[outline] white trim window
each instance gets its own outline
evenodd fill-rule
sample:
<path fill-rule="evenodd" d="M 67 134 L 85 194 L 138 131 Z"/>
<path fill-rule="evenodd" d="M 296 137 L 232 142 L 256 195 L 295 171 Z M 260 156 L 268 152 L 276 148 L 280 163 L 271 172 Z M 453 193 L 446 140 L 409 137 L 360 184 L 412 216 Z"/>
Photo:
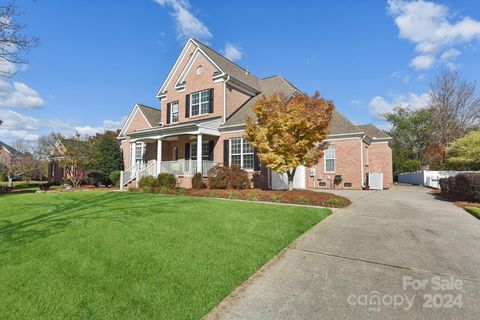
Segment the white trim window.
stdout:
<path fill-rule="evenodd" d="M 210 90 L 206 90 L 202 91 L 190 94 L 190 114 L 191 116 L 195 116 L 204 114 L 208 114 L 210 111 Z"/>
<path fill-rule="evenodd" d="M 209 141 L 202 141 L 202 160 L 209 160 Z M 190 157 L 192 160 L 196 160 L 197 158 L 197 144 L 196 142 L 192 142 L 190 145 Z"/>
<path fill-rule="evenodd" d="M 324 172 L 327 173 L 334 173 L 336 170 L 336 160 L 335 149 L 335 145 L 331 145 L 330 144 L 324 154 Z"/>
<path fill-rule="evenodd" d="M 135 163 L 139 163 L 143 162 L 143 153 L 144 149 L 143 146 L 143 142 L 137 142 L 135 145 Z"/>
<path fill-rule="evenodd" d="M 177 123 L 179 120 L 179 105 L 178 101 L 175 101 L 171 103 L 171 117 L 170 122 L 173 123 Z"/>
<path fill-rule="evenodd" d="M 246 139 L 240 138 L 229 139 L 230 153 L 229 151 L 230 157 L 229 162 L 231 166 L 236 165 L 245 170 L 254 170 L 254 148 L 250 145 Z"/>

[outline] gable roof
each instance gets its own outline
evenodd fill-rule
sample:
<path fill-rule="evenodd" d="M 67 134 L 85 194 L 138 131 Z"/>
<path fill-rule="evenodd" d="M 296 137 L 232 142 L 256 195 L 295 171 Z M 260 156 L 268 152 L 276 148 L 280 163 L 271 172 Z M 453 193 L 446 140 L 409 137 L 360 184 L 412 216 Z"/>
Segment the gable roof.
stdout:
<path fill-rule="evenodd" d="M 374 125 L 372 124 L 364 124 L 362 125 L 358 125 L 359 128 L 369 136 L 372 138 L 382 139 L 389 138 L 393 138 L 387 134 L 383 131 Z"/>
<path fill-rule="evenodd" d="M 137 104 L 138 108 L 141 110 L 145 117 L 147 121 L 152 127 L 157 126 L 158 126 L 161 120 L 161 111 L 160 109 L 156 109 L 145 105 L 139 104 Z"/>
<path fill-rule="evenodd" d="M 253 88 L 260 91 L 259 79 L 250 72 L 232 61 L 226 58 L 225 57 L 196 39 L 191 39 L 220 69 L 226 74 L 231 76 Z"/>
<path fill-rule="evenodd" d="M 276 93 L 281 93 L 288 97 L 292 95 L 296 92 L 300 92 L 297 88 L 292 85 L 282 77 L 278 75 L 258 80 L 258 82 L 260 87 L 261 93 L 253 97 L 248 100 L 233 113 L 229 116 L 223 126 L 231 126 L 245 124 L 247 117 L 256 117 L 252 109 L 253 105 L 264 96 L 270 96 Z"/>
<path fill-rule="evenodd" d="M 117 138 L 121 138 L 125 137 L 125 133 L 137 111 L 139 111 L 144 117 L 147 122 L 150 126 L 150 127 L 154 127 L 159 126 L 161 119 L 161 110 L 157 109 L 141 104 L 135 104 L 135 105 L 127 118 L 124 123 Z"/>
<path fill-rule="evenodd" d="M 328 129 L 330 135 L 346 134 L 353 133 L 361 133 L 362 131 L 359 127 L 349 120 L 335 109 L 334 110 L 332 114 L 332 118 Z"/>
<path fill-rule="evenodd" d="M 23 154 L 14 148 L 1 141 L 0 142 L 0 147 L 6 150 L 9 154 L 14 155 L 20 155 Z"/>

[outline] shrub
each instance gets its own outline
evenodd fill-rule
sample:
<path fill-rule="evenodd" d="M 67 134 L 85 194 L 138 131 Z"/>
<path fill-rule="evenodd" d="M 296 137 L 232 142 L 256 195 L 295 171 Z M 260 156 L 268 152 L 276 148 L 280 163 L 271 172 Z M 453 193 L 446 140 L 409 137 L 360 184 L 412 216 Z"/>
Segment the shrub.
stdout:
<path fill-rule="evenodd" d="M 254 201 L 258 201 L 260 197 L 260 195 L 258 191 L 255 191 L 254 190 L 247 192 L 245 195 L 245 199 L 247 200 Z"/>
<path fill-rule="evenodd" d="M 413 159 L 409 159 L 404 161 L 401 167 L 402 172 L 415 172 L 421 170 L 422 165 L 420 160 Z"/>
<path fill-rule="evenodd" d="M 338 207 L 344 206 L 344 203 L 340 200 L 335 198 L 331 198 L 327 200 L 328 203 L 333 206 Z"/>
<path fill-rule="evenodd" d="M 311 201 L 308 197 L 301 195 L 298 198 L 298 203 L 302 205 L 306 205 L 311 203 Z"/>
<path fill-rule="evenodd" d="M 105 182 L 105 174 L 103 171 L 97 170 L 90 170 L 86 172 L 85 176 L 85 180 L 88 185 L 92 185 L 96 187 L 97 187 L 101 184 L 104 184 Z"/>
<path fill-rule="evenodd" d="M 439 181 L 440 187 L 442 192 L 448 194 L 457 195 L 470 200 L 480 200 L 480 173 L 460 173 L 454 176 L 446 178 L 441 178 Z"/>
<path fill-rule="evenodd" d="M 45 184 L 41 184 L 38 186 L 40 190 L 45 191 L 49 190 L 52 185 L 50 184 L 52 183 L 43 183 Z"/>
<path fill-rule="evenodd" d="M 473 200 L 480 200 L 480 173 L 460 173 L 455 176 L 455 184 L 454 189 L 456 194 L 464 196 L 468 199 Z"/>
<path fill-rule="evenodd" d="M 66 178 L 65 180 L 64 178 L 63 184 L 66 185 L 73 186 L 73 183 L 71 179 L 70 178 Z"/>
<path fill-rule="evenodd" d="M 175 190 L 176 194 L 182 196 L 180 195 L 185 195 L 187 191 L 187 189 L 183 188 L 178 188 Z"/>
<path fill-rule="evenodd" d="M 159 182 L 159 186 L 161 187 L 165 187 L 170 189 L 174 189 L 176 186 L 176 179 L 175 175 L 168 173 L 160 173 L 157 178 Z"/>
<path fill-rule="evenodd" d="M 116 186 L 118 186 L 120 182 L 121 171 L 112 171 L 109 176 L 109 178 L 112 184 Z"/>
<path fill-rule="evenodd" d="M 157 191 L 160 187 L 159 179 L 156 178 L 151 176 L 145 176 L 140 179 L 138 183 L 139 187 L 142 192 L 153 192 L 151 193 L 157 192 Z"/>
<path fill-rule="evenodd" d="M 229 188 L 229 167 L 223 166 L 216 166 L 212 168 L 211 168 L 208 173 L 208 183 L 211 189 L 225 189 Z"/>
<path fill-rule="evenodd" d="M 245 189 L 250 188 L 251 184 L 250 185 L 250 180 L 246 171 L 241 169 L 239 166 L 234 166 L 230 167 L 230 188 L 237 189 Z"/>
<path fill-rule="evenodd" d="M 271 196 L 271 201 L 277 203 L 281 203 L 282 199 L 282 196 L 280 195 L 275 194 Z"/>
<path fill-rule="evenodd" d="M 227 198 L 230 199 L 236 199 L 238 197 L 238 193 L 235 191 L 229 191 L 227 195 Z"/>
<path fill-rule="evenodd" d="M 9 187 L 7 187 L 9 186 L 0 185 L 0 194 L 9 192 L 13 189 Z"/>
<path fill-rule="evenodd" d="M 137 191 L 138 190 L 134 187 L 130 186 L 131 187 L 128 187 L 127 191 L 129 192 L 133 192 L 132 193 Z"/>
<path fill-rule="evenodd" d="M 211 189 L 243 189 L 250 188 L 250 180 L 248 176 L 248 173 L 237 166 L 228 167 L 226 166 L 216 166 L 209 170 L 208 175 L 208 179 L 209 185 Z"/>
<path fill-rule="evenodd" d="M 194 174 L 192 178 L 192 188 L 195 189 L 202 189 L 206 188 L 206 184 L 203 181 L 203 177 L 201 173 L 198 172 Z"/>

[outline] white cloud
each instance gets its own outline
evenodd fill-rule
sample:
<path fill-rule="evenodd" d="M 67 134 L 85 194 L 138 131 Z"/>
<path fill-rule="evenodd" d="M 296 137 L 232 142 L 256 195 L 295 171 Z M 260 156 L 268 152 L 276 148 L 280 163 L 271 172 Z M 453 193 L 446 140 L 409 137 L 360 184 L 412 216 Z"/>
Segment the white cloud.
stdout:
<path fill-rule="evenodd" d="M 351 105 L 356 107 L 361 105 L 361 101 L 357 99 L 353 99 L 355 100 L 351 100 L 350 103 Z"/>
<path fill-rule="evenodd" d="M 177 31 L 177 38 L 182 41 L 189 37 L 193 37 L 202 40 L 204 40 L 212 38 L 212 35 L 208 28 L 196 17 L 189 11 L 190 7 L 190 3 L 186 0 L 154 0 L 162 6 L 169 6 L 172 10 L 172 15 L 175 19 Z"/>
<path fill-rule="evenodd" d="M 228 59 L 233 60 L 231 61 L 236 61 L 241 59 L 243 54 L 241 48 L 229 42 L 227 42 L 223 51 L 224 56 Z"/>
<path fill-rule="evenodd" d="M 2 139 L 15 139 L 34 140 L 38 139 L 38 135 L 34 132 L 39 129 L 40 125 L 39 120 L 32 117 L 26 116 L 17 112 L 9 110 L 4 110 L 1 114 L 1 118 L 4 122 L 0 127 L 0 136 Z"/>
<path fill-rule="evenodd" d="M 430 97 L 428 93 L 418 94 L 414 93 L 410 93 L 407 95 L 396 95 L 392 97 L 388 101 L 384 98 L 380 96 L 377 96 L 371 99 L 369 103 L 369 110 L 372 116 L 376 119 L 383 119 L 382 115 L 385 113 L 391 112 L 394 108 L 399 107 L 407 107 L 413 110 L 415 110 L 426 107 L 428 106 Z"/>
<path fill-rule="evenodd" d="M 461 51 L 457 49 L 453 48 L 451 48 L 442 53 L 441 57 L 440 57 L 443 61 L 447 61 L 452 60 L 458 57 L 461 53 Z"/>
<path fill-rule="evenodd" d="M 431 68 L 436 63 L 443 63 L 447 64 L 450 59 L 454 59 L 460 54 L 460 50 L 454 47 L 470 44 L 472 41 L 480 39 L 480 22 L 469 17 L 464 17 L 460 18 L 451 13 L 447 6 L 428 1 L 421 0 L 417 1 L 393 0 L 388 0 L 388 12 L 394 17 L 395 23 L 399 30 L 399 37 L 410 41 L 415 44 L 415 50 L 418 54 L 411 62 L 411 66 L 417 69 L 422 70 Z M 442 59 L 437 59 L 439 54 Z M 450 51 L 453 49 L 457 51 Z"/>
<path fill-rule="evenodd" d="M 432 55 L 419 55 L 415 57 L 411 61 L 410 65 L 414 67 L 415 69 L 420 70 L 426 70 L 431 68 L 435 62 L 436 58 Z"/>
<path fill-rule="evenodd" d="M 391 74 L 392 79 L 393 78 L 399 79 L 404 83 L 409 83 L 411 76 L 408 74 L 404 74 L 404 73 L 400 71 L 396 71 Z"/>
<path fill-rule="evenodd" d="M 0 79 L 0 108 L 11 108 L 34 109 L 38 109 L 42 107 L 45 103 L 43 99 L 39 94 L 39 93 L 25 84 L 20 82 L 13 82 L 13 86 L 11 83 L 4 80 Z"/>

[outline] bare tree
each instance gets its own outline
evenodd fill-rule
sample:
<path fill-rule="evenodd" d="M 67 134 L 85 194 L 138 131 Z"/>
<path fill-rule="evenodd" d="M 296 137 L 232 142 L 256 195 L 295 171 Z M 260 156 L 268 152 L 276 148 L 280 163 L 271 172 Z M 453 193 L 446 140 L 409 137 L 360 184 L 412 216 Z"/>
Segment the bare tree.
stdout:
<path fill-rule="evenodd" d="M 65 169 L 65 176 L 72 181 L 72 185 L 74 188 L 78 187 L 84 178 L 85 170 L 88 165 L 96 161 L 97 157 L 96 151 L 94 147 L 94 143 L 89 137 L 83 137 L 78 133 L 70 137 L 66 138 L 59 134 L 52 133 L 49 136 L 43 137 L 38 142 L 42 145 L 39 154 L 46 154 L 50 161 L 53 161 Z"/>
<path fill-rule="evenodd" d="M 39 169 L 39 161 L 32 155 L 30 151 L 31 149 L 29 144 L 24 141 L 19 140 L 14 144 L 15 148 L 15 152 L 12 153 L 10 158 L 6 161 L 0 163 L 0 172 L 7 177 L 8 181 L 8 187 L 13 187 L 13 177 L 21 177 L 29 179 L 34 175 L 38 173 Z"/>
<path fill-rule="evenodd" d="M 442 149 L 446 148 L 451 142 L 463 136 L 468 132 L 479 128 L 480 124 L 480 96 L 476 88 L 475 82 L 471 82 L 461 78 L 457 71 L 444 70 L 429 83 L 431 103 L 433 108 L 432 120 L 435 127 L 436 127 L 434 139 Z"/>
<path fill-rule="evenodd" d="M 28 63 L 28 61 L 23 54 L 39 44 L 39 39 L 34 37 L 29 37 L 22 33 L 27 26 L 17 21 L 22 14 L 18 9 L 15 3 L 13 1 L 0 6 L 0 76 L 3 77 L 11 77 L 16 73 L 16 69 L 15 65 Z"/>

